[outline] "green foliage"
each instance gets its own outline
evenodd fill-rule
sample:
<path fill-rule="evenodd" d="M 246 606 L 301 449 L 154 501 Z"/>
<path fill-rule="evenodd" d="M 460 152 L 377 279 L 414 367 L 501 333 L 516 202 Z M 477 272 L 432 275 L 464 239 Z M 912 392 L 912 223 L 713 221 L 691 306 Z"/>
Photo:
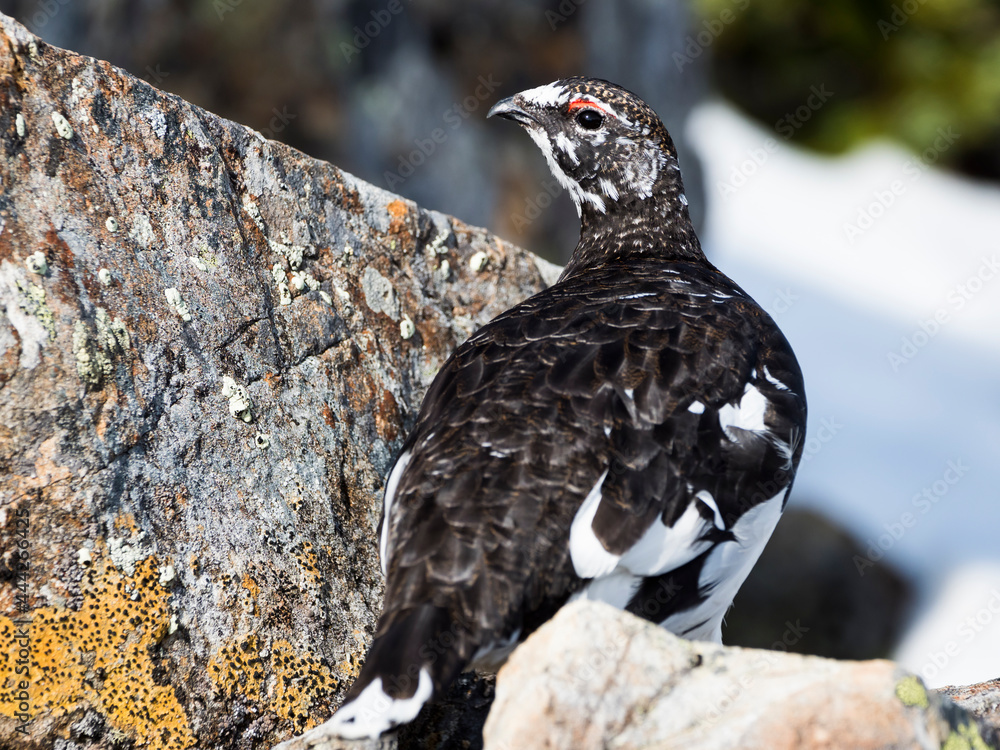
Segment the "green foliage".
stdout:
<path fill-rule="evenodd" d="M 834 95 L 797 130 L 797 141 L 828 152 L 839 152 L 871 137 L 886 136 L 900 141 L 920 152 L 932 145 L 941 128 L 960 135 L 958 143 L 943 156 L 943 161 L 971 172 L 998 177 L 1000 171 L 1000 4 L 994 0 L 839 0 L 829 3 L 814 3 L 809 0 L 695 0 L 703 20 L 710 23 L 728 9 L 737 16 L 711 42 L 716 81 L 726 96 L 764 123 L 775 124 L 806 102 L 812 86 L 825 85 Z"/>

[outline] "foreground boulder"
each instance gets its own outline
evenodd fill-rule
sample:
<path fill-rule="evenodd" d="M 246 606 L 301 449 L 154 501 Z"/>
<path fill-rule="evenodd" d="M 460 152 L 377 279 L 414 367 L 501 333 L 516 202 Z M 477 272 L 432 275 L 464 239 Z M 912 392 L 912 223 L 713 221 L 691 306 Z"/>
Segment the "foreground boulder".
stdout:
<path fill-rule="evenodd" d="M 0 642 L 0 746 L 20 748 L 267 748 L 327 718 L 356 673 L 382 602 L 376 540 L 383 478 L 430 380 L 453 348 L 485 321 L 544 286 L 548 264 L 483 232 L 366 184 L 336 169 L 164 93 L 108 64 L 48 46 L 7 17 L 0 16 Z"/>
<path fill-rule="evenodd" d="M 696 748 L 700 750 L 807 750 L 823 748 L 986 748 L 978 722 L 945 698 L 925 689 L 919 679 L 887 661 L 848 662 L 755 649 L 731 648 L 679 639 L 661 628 L 600 603 L 578 602 L 563 609 L 513 653 L 498 675 L 495 700 L 484 729 L 485 750 L 529 750 L 551 748 L 638 750 L 646 748 Z"/>

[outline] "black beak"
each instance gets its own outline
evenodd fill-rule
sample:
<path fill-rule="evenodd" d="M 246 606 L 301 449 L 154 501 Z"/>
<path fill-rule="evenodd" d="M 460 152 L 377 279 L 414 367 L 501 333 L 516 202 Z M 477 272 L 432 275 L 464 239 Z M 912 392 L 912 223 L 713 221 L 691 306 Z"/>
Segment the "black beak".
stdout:
<path fill-rule="evenodd" d="M 537 120 L 531 111 L 524 105 L 520 99 L 519 95 L 516 95 L 506 98 L 496 103 L 488 112 L 487 118 L 491 117 L 495 115 L 512 120 L 526 126 L 536 124 Z"/>

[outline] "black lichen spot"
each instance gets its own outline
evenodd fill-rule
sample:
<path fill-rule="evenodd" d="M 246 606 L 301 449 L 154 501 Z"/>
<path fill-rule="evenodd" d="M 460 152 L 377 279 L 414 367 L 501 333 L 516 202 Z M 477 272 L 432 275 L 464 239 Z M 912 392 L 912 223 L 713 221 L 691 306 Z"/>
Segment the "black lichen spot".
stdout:
<path fill-rule="evenodd" d="M 97 91 L 93 97 L 90 114 L 93 120 L 98 126 L 110 139 L 114 139 L 120 136 L 120 126 L 112 111 L 107 98 L 102 91 Z"/>

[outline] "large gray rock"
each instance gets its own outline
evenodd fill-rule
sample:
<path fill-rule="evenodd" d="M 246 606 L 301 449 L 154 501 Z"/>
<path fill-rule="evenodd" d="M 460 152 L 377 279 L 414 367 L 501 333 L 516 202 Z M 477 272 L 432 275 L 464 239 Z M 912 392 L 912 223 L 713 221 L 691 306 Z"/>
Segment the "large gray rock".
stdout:
<path fill-rule="evenodd" d="M 566 607 L 517 649 L 498 675 L 496 698 L 484 729 L 485 750 L 527 750 L 553 748 L 636 750 L 658 748 L 769 750 L 827 748 L 986 748 L 975 720 L 888 661 L 851 662 L 752 649 L 728 648 L 713 644 L 683 640 L 650 623 L 596 602 L 577 602 Z"/>
<path fill-rule="evenodd" d="M 8 17 L 0 17 L 0 586 L 0 747 L 111 748 L 267 747 L 328 718 L 361 663 L 382 597 L 375 538 L 382 482 L 430 379 L 454 347 L 480 324 L 544 286 L 544 263 L 482 231 L 417 206 L 166 94 L 108 64 L 45 45 Z M 16 697 L 19 619 L 31 620 L 24 707 Z"/>

